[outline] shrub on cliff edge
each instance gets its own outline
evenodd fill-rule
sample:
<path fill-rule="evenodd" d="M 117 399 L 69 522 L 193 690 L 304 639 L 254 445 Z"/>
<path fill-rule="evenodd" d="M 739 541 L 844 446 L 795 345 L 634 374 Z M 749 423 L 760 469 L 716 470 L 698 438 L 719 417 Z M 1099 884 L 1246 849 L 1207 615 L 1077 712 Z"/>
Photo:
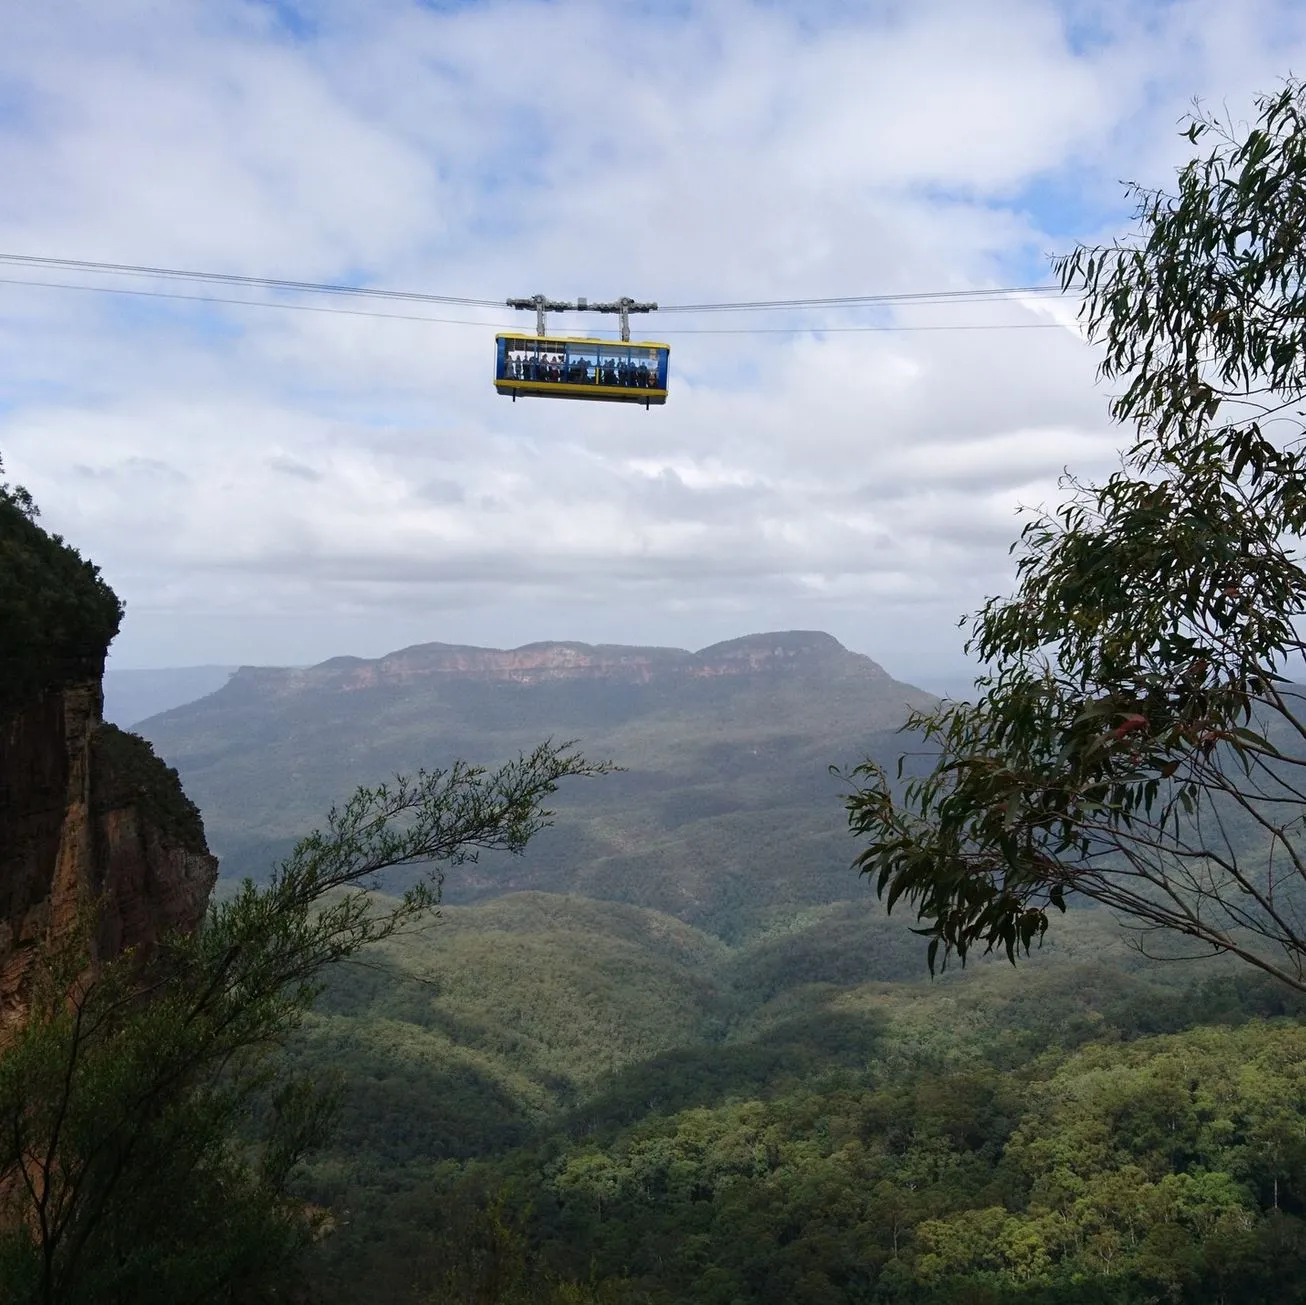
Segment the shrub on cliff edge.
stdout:
<path fill-rule="evenodd" d="M 93 810 L 101 811 L 130 806 L 138 807 L 153 827 L 175 839 L 186 850 L 199 853 L 208 852 L 200 811 L 183 790 L 178 773 L 155 754 L 150 743 L 140 736 L 104 722 L 92 734 L 91 797 Z"/>
<path fill-rule="evenodd" d="M 94 970 L 75 946 L 45 953 L 26 1024 L 0 1058 L 0 1305 L 243 1305 L 285 1299 L 295 1286 L 295 1256 L 323 1225 L 318 1215 L 293 1199 L 287 1185 L 304 1150 L 321 1137 L 332 1104 L 307 1083 L 289 1078 L 275 1051 L 312 1005 L 326 967 L 427 918 L 439 900 L 441 865 L 472 861 L 481 848 L 520 852 L 552 816 L 544 804 L 563 779 L 605 773 L 566 745 L 546 744 L 493 771 L 464 763 L 359 791 L 298 845 L 262 887 L 247 879 L 231 898 L 214 904 L 198 932 L 166 938 L 143 970 L 129 954 Z M 371 893 L 384 869 L 421 866 L 421 876 L 399 902 Z M 85 936 L 95 924 L 88 904 Z"/>
<path fill-rule="evenodd" d="M 50 534 L 36 523 L 38 512 L 27 490 L 0 481 L 0 712 L 10 710 L 50 688 L 78 678 L 99 677 L 105 653 L 119 627 L 124 607 L 95 566 L 57 535 Z"/>

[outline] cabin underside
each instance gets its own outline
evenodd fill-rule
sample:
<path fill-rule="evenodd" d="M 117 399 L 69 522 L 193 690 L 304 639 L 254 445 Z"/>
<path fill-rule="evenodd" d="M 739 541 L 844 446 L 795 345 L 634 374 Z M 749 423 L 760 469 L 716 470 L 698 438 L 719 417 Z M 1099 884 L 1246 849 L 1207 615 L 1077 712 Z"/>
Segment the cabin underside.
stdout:
<path fill-rule="evenodd" d="M 585 383 L 547 382 L 512 379 L 495 380 L 496 390 L 499 394 L 514 397 L 538 397 L 639 404 L 645 406 L 657 406 L 666 404 L 667 393 L 666 389 L 657 389 Z"/>

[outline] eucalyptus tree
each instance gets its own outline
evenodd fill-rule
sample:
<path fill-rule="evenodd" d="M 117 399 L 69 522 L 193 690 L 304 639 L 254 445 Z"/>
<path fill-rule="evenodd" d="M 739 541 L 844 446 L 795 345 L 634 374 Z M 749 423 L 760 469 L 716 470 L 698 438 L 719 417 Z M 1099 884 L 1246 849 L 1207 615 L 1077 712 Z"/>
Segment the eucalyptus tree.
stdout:
<path fill-rule="evenodd" d="M 1306 704 L 1293 676 L 1301 677 L 1306 580 L 1300 544 L 1306 507 L 1302 406 L 1306 393 L 1306 85 L 1294 80 L 1258 100 L 1255 123 L 1241 126 L 1197 110 L 1185 129 L 1194 151 L 1173 192 L 1135 188 L 1137 226 L 1108 247 L 1081 247 L 1055 264 L 1064 290 L 1080 294 L 1083 331 L 1104 350 L 1100 375 L 1117 387 L 1111 414 L 1132 432 L 1118 471 L 1098 484 L 1067 478 L 1063 505 L 1031 515 L 1018 542 L 1012 595 L 989 600 L 968 622 L 967 646 L 987 667 L 973 703 L 945 702 L 908 722 L 938 748 L 924 771 L 904 780 L 868 762 L 857 769 L 847 802 L 851 829 L 865 842 L 856 863 L 888 902 L 914 905 L 932 968 L 977 946 L 1015 956 L 1035 942 L 1074 895 L 1100 903 L 1141 929 L 1182 936 L 1201 952 L 1228 953 L 1306 991 Z"/>
<path fill-rule="evenodd" d="M 437 906 L 443 869 L 491 848 L 519 853 L 551 817 L 545 803 L 563 779 L 606 772 L 567 745 L 546 744 L 492 771 L 463 763 L 359 791 L 297 846 L 263 886 L 247 881 L 232 896 L 214 904 L 195 934 L 167 937 L 149 958 L 126 955 L 94 968 L 77 940 L 45 951 L 25 1027 L 0 1055 L 0 1301 L 5 1305 L 136 1305 L 285 1299 L 295 1284 L 296 1252 L 329 1226 L 332 1215 L 294 1200 L 289 1183 L 297 1163 L 330 1123 L 331 1092 L 288 1075 L 278 1049 L 308 1012 L 327 969 L 416 924 Z M 401 898 L 377 896 L 378 876 L 399 866 L 417 876 Z M 95 927 L 94 903 L 86 903 L 84 939 Z"/>

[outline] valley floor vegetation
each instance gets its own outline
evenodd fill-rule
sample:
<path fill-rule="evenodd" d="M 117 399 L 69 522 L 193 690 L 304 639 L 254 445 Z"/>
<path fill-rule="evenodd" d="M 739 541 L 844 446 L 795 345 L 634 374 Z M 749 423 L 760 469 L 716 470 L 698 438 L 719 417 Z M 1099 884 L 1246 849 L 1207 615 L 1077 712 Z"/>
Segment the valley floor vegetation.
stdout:
<path fill-rule="evenodd" d="M 852 906 L 830 907 L 788 933 L 732 948 L 643 909 L 530 893 L 451 912 L 433 937 L 383 949 L 381 971 L 334 980 L 293 1052 L 298 1066 L 345 1073 L 341 1132 L 304 1169 L 301 1191 L 342 1219 L 319 1249 L 319 1288 L 332 1303 L 367 1297 L 409 1303 L 609 1301 L 645 1305 L 845 1305 L 849 1302 L 986 1303 L 1298 1302 L 1306 1299 L 1306 1002 L 1268 979 L 1144 961 L 1101 911 L 1072 911 L 1061 938 L 1018 974 L 994 960 L 932 982 L 918 979 L 918 940 L 890 921 Z M 845 968 L 851 941 L 864 949 L 860 975 Z"/>
<path fill-rule="evenodd" d="M 849 813 L 886 904 L 915 906 L 937 961 L 970 955 L 970 967 L 922 980 L 920 936 L 867 901 L 711 912 L 696 925 L 654 906 L 532 891 L 445 911 L 435 923 L 440 867 L 490 847 L 519 852 L 549 818 L 542 804 L 562 780 L 606 770 L 551 744 L 493 773 L 461 764 L 358 793 L 272 873 L 219 899 L 195 937 L 169 939 L 143 968 L 130 956 L 90 974 L 76 946 L 49 954 L 26 1027 L 0 1057 L 0 1301 L 5 1305 L 304 1300 L 425 1305 L 1306 1305 L 1306 1014 L 1300 722 L 1282 673 L 1306 605 L 1306 576 L 1292 548 L 1306 523 L 1306 455 L 1271 422 L 1306 396 L 1300 322 L 1306 302 L 1306 87 L 1294 82 L 1262 103 L 1259 125 L 1183 171 L 1180 196 L 1145 195 L 1139 243 L 1071 257 L 1062 272 L 1087 290 L 1089 334 L 1106 333 L 1108 372 L 1129 382 L 1115 412 L 1139 429 L 1122 473 L 1026 532 L 1017 598 L 992 603 L 977 620 L 975 647 L 996 666 L 979 699 L 913 717 L 940 749 L 938 765 L 902 786 L 880 765 L 863 767 Z M 1144 958 L 1101 904 L 1150 929 L 1148 948 L 1203 943 L 1201 963 Z M 380 893 L 382 870 L 416 867 L 402 898 Z M 2 507 L 31 525 L 31 501 L 7 489 Z M 1222 129 L 1199 118 L 1194 142 Z"/>
<path fill-rule="evenodd" d="M 265 886 L 248 881 L 211 908 L 196 933 L 166 936 L 148 958 L 128 952 L 104 962 L 91 962 L 95 903 L 85 903 L 83 928 L 45 946 L 29 991 L 26 1015 L 0 1054 L 0 1302 L 64 1305 L 259 1299 L 295 1273 L 292 1255 L 320 1229 L 316 1212 L 289 1194 L 286 1181 L 310 1146 L 323 1140 L 332 1114 L 332 1098 L 318 1083 L 287 1073 L 277 1050 L 311 1008 L 326 969 L 398 935 L 434 910 L 443 865 L 473 859 L 482 849 L 519 852 L 550 817 L 544 803 L 564 778 L 605 773 L 570 748 L 546 745 L 493 771 L 461 764 L 357 792 L 277 868 Z M 407 865 L 421 871 L 402 899 L 380 899 L 371 891 L 382 872 Z M 150 755 L 137 768 L 165 768 Z M 183 812 L 198 829 L 198 812 Z"/>
<path fill-rule="evenodd" d="M 401 934 L 433 912 L 444 866 L 472 861 L 482 851 L 520 852 L 551 817 L 545 803 L 564 779 L 607 773 L 568 746 L 545 744 L 491 771 L 462 762 L 357 791 L 258 885 L 248 880 L 212 905 L 196 931 L 159 938 L 148 953 L 99 957 L 97 903 L 89 897 L 39 945 L 0 1035 L 0 1301 L 7 1305 L 136 1305 L 281 1299 L 303 1272 L 296 1256 L 322 1231 L 328 1216 L 292 1194 L 287 1183 L 309 1147 L 324 1140 L 334 1105 L 321 1083 L 290 1073 L 279 1049 L 312 1007 L 327 969 Z M 32 498 L 19 488 L 0 484 L 0 668 L 6 672 L 0 719 L 97 675 L 123 609 L 94 566 L 39 526 Z M 107 783 L 180 850 L 205 851 L 200 814 L 144 740 L 103 725 L 89 735 L 92 807 Z M 6 866 L 54 874 L 48 838 L 26 858 L 21 840 L 5 843 Z M 377 897 L 378 875 L 409 867 L 409 887 L 400 899 Z M 68 749 L 62 715 L 47 712 L 54 724 L 53 750 Z M 18 792 L 43 802 L 59 785 L 35 783 Z"/>

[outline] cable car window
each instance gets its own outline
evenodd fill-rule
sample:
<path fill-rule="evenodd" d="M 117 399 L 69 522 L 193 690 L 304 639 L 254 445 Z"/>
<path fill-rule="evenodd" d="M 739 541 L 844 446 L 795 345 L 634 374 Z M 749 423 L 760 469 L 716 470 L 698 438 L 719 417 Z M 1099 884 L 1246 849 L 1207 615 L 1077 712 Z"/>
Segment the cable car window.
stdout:
<path fill-rule="evenodd" d="M 567 350 L 568 358 L 572 368 L 571 381 L 577 384 L 595 384 L 598 373 L 598 350 L 592 345 L 578 342 L 574 344 L 569 344 Z"/>
<path fill-rule="evenodd" d="M 599 345 L 600 384 L 611 387 L 647 389 L 655 387 L 658 380 L 657 351 L 621 343 Z"/>
<path fill-rule="evenodd" d="M 528 336 L 500 335 L 497 340 L 495 376 L 497 389 L 503 395 L 605 399 L 647 405 L 666 403 L 667 364 L 668 350 L 665 345 Z"/>

